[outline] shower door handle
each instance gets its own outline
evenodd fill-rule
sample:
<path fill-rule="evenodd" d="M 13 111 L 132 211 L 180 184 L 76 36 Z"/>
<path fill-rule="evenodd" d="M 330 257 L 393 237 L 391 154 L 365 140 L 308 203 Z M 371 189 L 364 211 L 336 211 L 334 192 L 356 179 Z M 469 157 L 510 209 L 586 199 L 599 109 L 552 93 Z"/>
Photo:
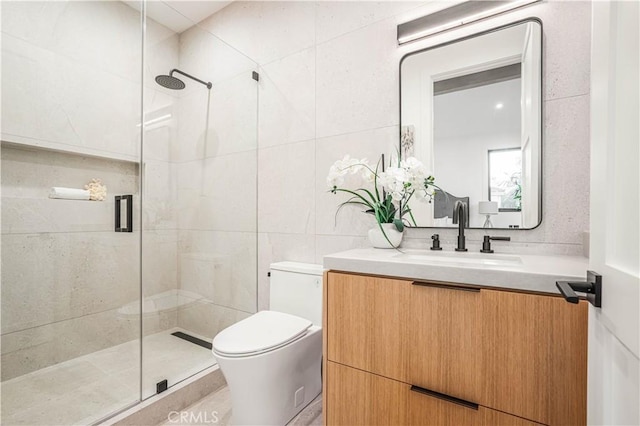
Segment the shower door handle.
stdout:
<path fill-rule="evenodd" d="M 120 195 L 115 197 L 115 232 L 133 232 L 133 214 L 132 195 Z M 122 216 L 121 205 L 122 200 L 126 200 L 126 227 L 122 227 L 121 220 Z"/>

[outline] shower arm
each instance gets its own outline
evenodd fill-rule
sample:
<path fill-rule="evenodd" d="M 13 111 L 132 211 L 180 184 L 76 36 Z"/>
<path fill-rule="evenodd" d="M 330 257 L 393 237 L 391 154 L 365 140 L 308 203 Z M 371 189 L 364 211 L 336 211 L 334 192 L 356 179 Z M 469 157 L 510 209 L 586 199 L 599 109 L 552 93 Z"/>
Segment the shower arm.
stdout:
<path fill-rule="evenodd" d="M 170 72 L 169 76 L 172 77 L 174 72 L 178 73 L 204 85 L 209 89 L 213 88 L 212 87 L 212 83 L 210 82 L 206 82 L 186 73 L 181 71 L 178 69 L 172 69 Z"/>

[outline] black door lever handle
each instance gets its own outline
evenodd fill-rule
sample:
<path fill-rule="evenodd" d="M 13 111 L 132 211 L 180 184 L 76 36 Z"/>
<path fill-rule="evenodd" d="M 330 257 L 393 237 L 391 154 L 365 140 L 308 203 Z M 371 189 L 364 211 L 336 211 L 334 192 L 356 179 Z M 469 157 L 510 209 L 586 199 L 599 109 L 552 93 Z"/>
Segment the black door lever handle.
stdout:
<path fill-rule="evenodd" d="M 579 303 L 579 298 L 576 292 L 586 293 L 587 300 L 596 307 L 601 307 L 602 300 L 602 276 L 592 271 L 587 271 L 587 280 L 584 282 L 557 281 L 556 286 L 567 302 L 575 304 Z"/>

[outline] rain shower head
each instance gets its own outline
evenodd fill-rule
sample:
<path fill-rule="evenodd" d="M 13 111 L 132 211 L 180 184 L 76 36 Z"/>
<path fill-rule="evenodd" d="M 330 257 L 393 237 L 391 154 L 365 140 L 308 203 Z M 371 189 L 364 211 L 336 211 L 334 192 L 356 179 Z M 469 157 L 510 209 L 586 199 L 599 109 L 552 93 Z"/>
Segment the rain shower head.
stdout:
<path fill-rule="evenodd" d="M 212 82 L 206 82 L 190 75 L 177 69 L 174 69 L 170 71 L 169 75 L 160 75 L 156 76 L 155 81 L 160 85 L 166 88 L 174 90 L 181 90 L 185 88 L 185 83 L 181 80 L 173 76 L 174 72 L 181 74 L 187 77 L 204 85 L 210 90 L 212 86 Z"/>
<path fill-rule="evenodd" d="M 174 90 L 180 90 L 185 88 L 185 83 L 181 80 L 175 77 L 168 75 L 159 75 L 154 79 L 158 84 L 166 88 Z"/>

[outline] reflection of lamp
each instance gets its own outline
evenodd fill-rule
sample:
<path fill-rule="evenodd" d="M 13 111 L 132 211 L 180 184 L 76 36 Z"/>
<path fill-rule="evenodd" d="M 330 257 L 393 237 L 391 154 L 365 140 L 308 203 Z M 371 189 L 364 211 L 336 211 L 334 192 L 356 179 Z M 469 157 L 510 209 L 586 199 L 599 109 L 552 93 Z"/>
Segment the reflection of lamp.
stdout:
<path fill-rule="evenodd" d="M 493 228 L 493 224 L 492 224 L 489 216 L 498 214 L 498 203 L 489 201 L 482 201 L 478 203 L 479 209 L 479 214 L 483 214 L 487 217 L 484 223 L 483 228 Z"/>

